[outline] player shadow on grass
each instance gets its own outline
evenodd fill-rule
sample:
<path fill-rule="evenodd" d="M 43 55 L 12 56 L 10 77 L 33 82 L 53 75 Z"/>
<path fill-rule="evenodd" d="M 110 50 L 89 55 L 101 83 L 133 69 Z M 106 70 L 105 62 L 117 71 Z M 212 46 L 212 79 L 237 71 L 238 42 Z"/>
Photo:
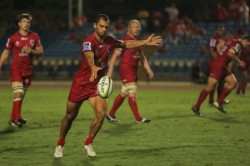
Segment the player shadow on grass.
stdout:
<path fill-rule="evenodd" d="M 192 117 L 195 115 L 191 114 L 173 114 L 169 115 L 163 115 L 155 116 L 154 119 L 161 120 L 171 119 L 182 118 Z"/>
<path fill-rule="evenodd" d="M 161 156 L 165 154 L 167 153 L 165 152 L 171 152 L 173 149 L 173 151 L 177 149 L 186 149 L 193 148 L 201 146 L 205 146 L 203 145 L 180 145 L 178 146 L 160 147 L 150 147 L 143 149 L 138 149 L 138 147 L 130 148 L 123 150 L 121 149 L 125 149 L 123 147 L 119 148 L 122 150 L 114 150 L 99 152 L 99 154 L 98 158 L 102 158 L 113 157 L 115 153 L 116 155 L 115 154 L 116 157 L 123 156 L 139 156 L 137 157 L 142 156 L 142 157 L 149 156 Z"/>
<path fill-rule="evenodd" d="M 6 127 L 4 130 L 0 131 L 0 135 L 11 134 L 15 132 L 16 128 L 12 127 Z"/>
<path fill-rule="evenodd" d="M 61 158 L 54 158 L 53 162 L 52 160 L 52 165 L 55 166 L 65 166 L 67 165 L 63 164 L 63 161 L 62 163 Z"/>
<path fill-rule="evenodd" d="M 96 166 L 90 162 L 92 161 L 95 161 L 99 159 L 98 157 L 86 157 L 88 158 L 81 161 L 79 162 L 81 162 L 83 166 Z M 55 166 L 67 166 L 67 164 L 64 164 L 62 160 L 62 158 L 55 158 L 52 162 L 52 164 L 50 165 Z"/>
<path fill-rule="evenodd" d="M 83 166 L 94 166 L 96 165 L 89 162 L 91 161 L 95 161 L 101 158 L 95 157 L 89 157 L 86 159 L 82 160 L 82 162 Z"/>
<path fill-rule="evenodd" d="M 111 128 L 110 126 L 108 129 L 101 131 L 108 134 L 113 135 L 119 136 L 128 132 L 129 131 L 131 131 L 131 127 L 135 124 L 122 124 L 116 123 L 118 124 L 113 125 L 115 124 L 110 124 Z"/>
<path fill-rule="evenodd" d="M 236 117 L 224 116 L 225 115 L 221 116 L 212 117 L 204 116 L 200 117 L 203 118 L 217 122 L 229 123 L 236 124 L 244 123 L 246 122 L 242 122 L 235 118 Z"/>

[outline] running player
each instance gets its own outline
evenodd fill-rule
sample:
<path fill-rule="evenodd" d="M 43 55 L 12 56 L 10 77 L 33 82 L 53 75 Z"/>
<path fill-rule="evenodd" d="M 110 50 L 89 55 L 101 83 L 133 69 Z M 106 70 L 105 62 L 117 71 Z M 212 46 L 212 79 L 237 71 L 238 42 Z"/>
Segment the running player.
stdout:
<path fill-rule="evenodd" d="M 225 77 L 225 81 L 223 89 L 221 93 L 216 102 L 212 104 L 220 111 L 226 114 L 226 110 L 223 108 L 222 103 L 226 96 L 230 94 L 230 93 L 236 86 L 237 82 L 235 77 L 228 67 L 227 67 L 229 63 L 232 59 L 237 62 L 240 66 L 244 67 L 245 63 L 238 58 L 242 48 L 250 46 L 250 36 L 246 36 L 242 40 L 234 39 L 227 41 L 222 49 L 218 58 L 214 63 L 214 66 L 210 72 L 207 85 L 200 93 L 199 97 L 196 103 L 192 108 L 192 110 L 195 114 L 199 116 L 200 114 L 200 107 L 203 102 L 206 98 L 209 93 L 214 89 L 219 80 L 220 80 Z"/>
<path fill-rule="evenodd" d="M 210 54 L 209 67 L 209 71 L 211 71 L 213 67 L 214 62 L 218 59 L 219 54 L 220 50 L 220 47 L 217 46 L 222 43 L 224 44 L 223 38 L 225 31 L 225 30 L 224 26 L 220 25 L 216 28 L 215 34 L 213 35 L 212 36 L 209 41 L 209 50 Z M 217 96 L 219 96 L 221 91 L 223 87 L 224 81 L 223 77 L 221 81 L 220 79 L 218 82 L 217 89 Z M 211 104 L 212 105 L 214 101 L 214 97 L 215 89 L 209 93 L 209 104 Z M 225 100 L 225 103 L 229 103 L 229 100 Z"/>

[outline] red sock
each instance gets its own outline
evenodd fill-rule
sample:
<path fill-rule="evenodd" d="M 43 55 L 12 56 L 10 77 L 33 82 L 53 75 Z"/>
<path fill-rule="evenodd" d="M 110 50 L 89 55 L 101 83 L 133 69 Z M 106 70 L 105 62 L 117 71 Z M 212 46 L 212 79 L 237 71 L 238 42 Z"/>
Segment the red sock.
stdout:
<path fill-rule="evenodd" d="M 206 98 L 209 92 L 204 89 L 200 92 L 200 93 L 197 103 L 195 105 L 196 108 L 199 109 L 200 109 L 200 107 L 203 102 Z"/>
<path fill-rule="evenodd" d="M 13 109 L 15 120 L 17 120 L 21 118 L 21 106 L 22 102 L 21 99 L 16 99 L 14 100 L 13 101 Z M 12 119 L 12 116 L 11 117 Z"/>
<path fill-rule="evenodd" d="M 224 88 L 224 86 L 223 82 L 219 82 L 218 86 L 217 87 L 217 95 L 218 99 L 219 97 L 222 92 Z"/>
<path fill-rule="evenodd" d="M 209 102 L 213 102 L 214 100 L 214 96 L 215 90 L 211 90 L 213 91 L 209 92 Z"/>
<path fill-rule="evenodd" d="M 142 118 L 139 113 L 138 110 L 136 99 L 135 97 L 129 97 L 128 99 L 129 105 L 133 113 L 136 120 L 140 121 Z"/>
<path fill-rule="evenodd" d="M 13 122 L 14 122 L 16 118 L 15 117 L 15 113 L 13 107 L 12 110 L 10 121 Z"/>
<path fill-rule="evenodd" d="M 231 91 L 230 89 L 226 88 L 224 88 L 222 92 L 217 101 L 220 106 L 222 104 L 224 100 Z"/>
<path fill-rule="evenodd" d="M 111 109 L 109 113 L 110 116 L 114 117 L 117 110 L 123 102 L 125 98 L 123 97 L 119 94 L 116 98 Z"/>
<path fill-rule="evenodd" d="M 92 137 L 94 136 L 89 136 L 91 135 L 87 136 L 86 140 L 85 141 L 84 145 L 88 145 L 92 143 L 94 138 Z"/>
<path fill-rule="evenodd" d="M 60 137 L 58 140 L 57 145 L 61 145 L 63 147 L 65 143 L 65 139 Z"/>

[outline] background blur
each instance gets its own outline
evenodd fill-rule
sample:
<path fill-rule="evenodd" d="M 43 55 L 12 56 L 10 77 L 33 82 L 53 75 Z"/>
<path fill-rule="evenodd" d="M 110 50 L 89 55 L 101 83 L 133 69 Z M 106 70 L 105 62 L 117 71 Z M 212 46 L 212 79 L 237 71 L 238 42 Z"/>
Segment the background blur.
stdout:
<path fill-rule="evenodd" d="M 160 48 L 150 47 L 144 47 L 145 53 L 155 74 L 154 80 L 161 81 L 193 81 L 197 83 L 205 83 L 208 74 L 207 63 L 209 58 L 208 51 L 208 41 L 218 24 L 224 24 L 227 33 L 225 34 L 240 38 L 250 33 L 249 20 L 249 11 L 244 10 L 248 7 L 249 0 L 208 0 L 187 1 L 179 0 L 114 0 L 105 0 L 107 1 L 94 0 L 1 0 L 0 5 L 0 51 L 3 51 L 8 36 L 17 30 L 15 23 L 16 16 L 23 12 L 28 12 L 33 15 L 32 30 L 36 32 L 40 35 L 42 44 L 45 52 L 43 57 L 34 59 L 34 79 L 39 80 L 67 80 L 72 78 L 79 65 L 81 57 L 81 42 L 84 37 L 92 32 L 92 24 L 94 16 L 99 13 L 104 13 L 110 16 L 111 19 L 110 34 L 119 39 L 123 37 L 126 33 L 127 23 L 129 19 L 137 19 L 141 21 L 142 29 L 141 39 L 152 33 L 160 34 L 164 39 L 164 43 Z M 8 79 L 9 65 L 11 60 L 11 56 L 2 69 L 3 75 L 1 79 Z M 139 80 L 147 80 L 145 73 L 142 69 L 139 69 Z M 118 79 L 116 66 L 115 71 L 114 79 Z"/>

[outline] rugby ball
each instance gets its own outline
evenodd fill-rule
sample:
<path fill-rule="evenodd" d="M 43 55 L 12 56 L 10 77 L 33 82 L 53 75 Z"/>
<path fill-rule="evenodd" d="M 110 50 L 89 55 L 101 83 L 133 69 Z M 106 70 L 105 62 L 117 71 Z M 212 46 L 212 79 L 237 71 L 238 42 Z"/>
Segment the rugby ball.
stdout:
<path fill-rule="evenodd" d="M 97 87 L 97 91 L 100 97 L 106 99 L 104 98 L 108 98 L 112 93 L 113 89 L 113 83 L 112 79 L 108 76 L 103 76 L 99 81 Z"/>

